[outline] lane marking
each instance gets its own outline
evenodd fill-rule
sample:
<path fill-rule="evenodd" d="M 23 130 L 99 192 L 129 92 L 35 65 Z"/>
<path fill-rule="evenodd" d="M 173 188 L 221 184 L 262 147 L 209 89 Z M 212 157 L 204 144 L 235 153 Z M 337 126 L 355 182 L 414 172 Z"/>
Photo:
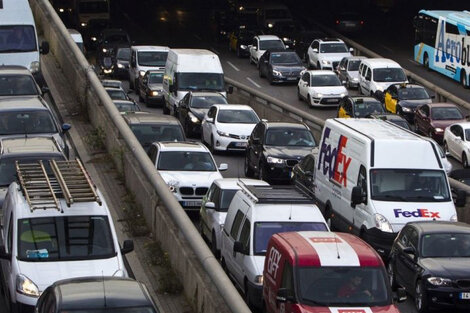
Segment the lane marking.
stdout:
<path fill-rule="evenodd" d="M 215 54 L 219 55 L 220 54 L 217 50 L 212 47 L 209 49 L 215 53 Z"/>
<path fill-rule="evenodd" d="M 394 52 L 394 50 L 390 48 L 383 45 L 381 45 L 379 46 L 386 50 L 390 52 Z"/>
<path fill-rule="evenodd" d="M 248 77 L 245 78 L 252 83 L 254 85 L 259 88 L 261 88 L 261 86 L 250 78 Z"/>
<path fill-rule="evenodd" d="M 226 61 L 228 65 L 230 65 L 234 70 L 239 71 L 241 70 L 238 68 L 233 64 L 229 61 Z"/>

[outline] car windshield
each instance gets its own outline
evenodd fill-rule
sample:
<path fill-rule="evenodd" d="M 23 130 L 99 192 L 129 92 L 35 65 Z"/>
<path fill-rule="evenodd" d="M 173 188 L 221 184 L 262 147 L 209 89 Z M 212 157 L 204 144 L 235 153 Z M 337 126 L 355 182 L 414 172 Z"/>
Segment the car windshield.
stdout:
<path fill-rule="evenodd" d="M 125 60 L 126 61 L 130 60 L 130 57 L 131 53 L 130 48 L 119 48 L 117 52 L 117 59 L 121 60 Z"/>
<path fill-rule="evenodd" d="M 33 95 L 38 95 L 39 93 L 33 78 L 28 75 L 4 75 L 0 77 L 0 96 Z"/>
<path fill-rule="evenodd" d="M 347 46 L 343 43 L 324 43 L 320 45 L 320 53 L 347 53 L 348 51 Z"/>
<path fill-rule="evenodd" d="M 12 182 L 17 181 L 16 160 L 21 164 L 37 163 L 37 161 L 42 160 L 46 170 L 48 173 L 53 174 L 48 161 L 53 159 L 58 161 L 62 161 L 66 160 L 64 156 L 58 153 L 56 154 L 42 154 L 34 156 L 31 155 L 27 156 L 15 156 L 5 157 L 5 156 L 0 159 L 0 186 L 4 187 L 9 186 Z"/>
<path fill-rule="evenodd" d="M 115 88 L 117 89 L 106 89 L 106 90 L 108 94 L 112 100 L 126 100 L 128 99 L 127 95 L 123 90 L 119 89 Z"/>
<path fill-rule="evenodd" d="M 132 112 L 141 111 L 140 109 L 135 103 L 126 101 L 115 101 L 113 102 L 118 110 L 118 111 L 123 112 Z"/>
<path fill-rule="evenodd" d="M 227 212 L 230 204 L 235 194 L 238 190 L 236 189 L 228 189 L 224 190 L 221 190 L 220 204 L 219 211 L 220 212 Z"/>
<path fill-rule="evenodd" d="M 29 134 L 52 133 L 57 133 L 58 131 L 55 123 L 50 112 L 47 110 L 38 110 L 34 111 L 12 111 L 2 112 L 0 115 L 0 135 Z"/>
<path fill-rule="evenodd" d="M 215 171 L 217 170 L 210 153 L 204 152 L 171 151 L 162 151 L 159 156 L 157 168 L 158 170 L 173 171 Z"/>
<path fill-rule="evenodd" d="M 309 130 L 305 129 L 268 129 L 266 135 L 266 139 L 265 144 L 269 146 L 293 146 L 316 147 L 315 139 Z"/>
<path fill-rule="evenodd" d="M 426 99 L 430 99 L 429 95 L 424 88 L 418 87 L 414 87 L 416 88 L 402 88 L 398 89 L 398 98 L 401 100 L 415 100 Z"/>
<path fill-rule="evenodd" d="M 341 86 L 341 82 L 337 76 L 335 75 L 311 75 L 311 83 L 310 85 L 314 87 L 317 86 L 321 87 L 326 86 Z"/>
<path fill-rule="evenodd" d="M 107 216 L 60 216 L 56 217 L 41 217 L 18 219 L 18 259 L 24 261 L 49 262 L 47 261 L 70 260 L 101 259 L 110 258 L 116 256 L 116 252 L 110 227 Z"/>
<path fill-rule="evenodd" d="M 437 257 L 444 257 L 448 258 L 457 257 L 470 257 L 470 233 L 435 233 L 433 234 L 427 234 L 422 237 L 421 253 L 420 254 L 423 258 L 430 257 L 436 258 Z"/>
<path fill-rule="evenodd" d="M 111 313 L 109 312 L 118 313 L 156 313 L 154 309 L 154 308 L 146 306 L 144 307 L 128 307 L 118 308 L 114 307 L 106 309 L 97 309 L 75 310 L 70 310 L 70 309 L 59 311 L 62 313 Z"/>
<path fill-rule="evenodd" d="M 104 13 L 108 12 L 108 1 L 104 1 L 100 0 L 102 1 L 79 1 L 79 12 L 82 13 L 90 14 L 97 13 Z"/>
<path fill-rule="evenodd" d="M 464 119 L 464 118 L 461 112 L 458 108 L 454 107 L 433 107 L 431 111 L 431 116 L 432 120 L 459 120 Z"/>
<path fill-rule="evenodd" d="M 227 104 L 227 102 L 226 98 L 221 95 L 216 95 L 218 96 L 194 96 L 191 98 L 190 107 L 195 108 L 209 108 L 214 104 Z"/>
<path fill-rule="evenodd" d="M 4 26 L 0 26 L 0 53 L 21 52 L 26 52 L 37 51 L 38 49 L 36 41 L 36 37 L 34 27 L 30 25 L 6 25 Z"/>
<path fill-rule="evenodd" d="M 130 127 L 136 137 L 143 147 L 146 148 L 150 146 L 153 142 L 162 141 L 184 141 L 184 136 L 181 127 L 178 125 L 152 124 L 144 123 L 146 124 L 138 124 L 130 125 Z"/>
<path fill-rule="evenodd" d="M 158 73 L 149 73 L 148 78 L 148 84 L 160 84 L 164 81 L 163 80 L 164 73 L 160 73 L 160 72 Z"/>
<path fill-rule="evenodd" d="M 379 101 L 365 101 L 361 103 L 355 103 L 355 117 L 366 117 L 374 113 L 385 113 L 384 109 L 382 105 Z"/>
<path fill-rule="evenodd" d="M 376 68 L 378 69 L 373 69 L 373 80 L 377 82 L 403 82 L 407 80 L 407 78 L 404 72 L 401 68 Z"/>
<path fill-rule="evenodd" d="M 380 267 L 331 267 L 324 266 L 320 267 L 298 267 L 298 285 L 300 302 L 307 305 L 332 307 L 336 306 L 345 307 L 369 307 L 391 305 L 391 300 L 389 294 L 389 289 L 386 284 L 387 279 L 385 271 Z"/>
<path fill-rule="evenodd" d="M 274 65 L 288 65 L 286 64 L 293 65 L 301 65 L 302 63 L 300 59 L 295 52 L 287 52 L 285 53 L 271 53 L 271 63 Z"/>
<path fill-rule="evenodd" d="M 137 53 L 138 55 L 138 63 L 140 66 L 159 67 L 163 67 L 165 66 L 168 53 L 167 51 L 141 51 Z"/>
<path fill-rule="evenodd" d="M 224 91 L 224 79 L 222 73 L 177 73 L 176 78 L 177 90 L 200 90 L 217 91 L 221 92 Z"/>
<path fill-rule="evenodd" d="M 253 254 L 258 255 L 265 255 L 267 250 L 268 242 L 272 235 L 278 233 L 284 232 L 301 231 L 328 231 L 326 224 L 322 222 L 313 222 L 309 221 L 301 222 L 297 222 L 281 221 L 279 222 L 255 222 L 254 227 Z"/>
<path fill-rule="evenodd" d="M 402 169 L 373 169 L 371 172 L 371 188 L 372 192 L 371 197 L 373 200 L 386 201 L 418 202 L 445 202 L 450 201 L 449 189 L 445 172 L 438 170 Z"/>
<path fill-rule="evenodd" d="M 359 66 L 361 62 L 361 60 L 350 60 L 348 63 L 348 68 L 347 70 L 351 72 L 353 71 L 357 71 L 359 70 Z"/>
<path fill-rule="evenodd" d="M 275 40 L 261 40 L 259 43 L 259 50 L 278 49 L 285 49 L 284 45 L 282 41 L 278 39 L 273 39 Z"/>
<path fill-rule="evenodd" d="M 219 110 L 219 112 L 217 116 L 217 121 L 220 123 L 230 123 L 251 124 L 255 124 L 259 122 L 259 119 L 255 112 L 251 110 L 243 110 L 229 109 L 225 110 Z"/>

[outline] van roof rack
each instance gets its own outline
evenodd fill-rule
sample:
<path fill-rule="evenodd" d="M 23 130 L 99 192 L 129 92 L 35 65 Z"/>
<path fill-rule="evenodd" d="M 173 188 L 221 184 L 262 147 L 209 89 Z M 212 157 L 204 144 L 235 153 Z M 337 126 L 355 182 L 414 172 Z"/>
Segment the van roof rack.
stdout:
<path fill-rule="evenodd" d="M 37 209 L 56 209 L 63 212 L 59 204 L 58 198 L 63 197 L 69 208 L 73 203 L 80 202 L 96 202 L 101 205 L 102 203 L 91 180 L 79 159 L 69 161 L 64 161 L 48 160 L 54 175 L 47 174 L 43 161 L 41 160 L 36 163 L 19 163 L 16 160 L 16 168 L 19 181 L 25 197 L 30 206 L 31 213 Z"/>
<path fill-rule="evenodd" d="M 248 185 L 244 184 L 241 180 L 237 183 L 241 188 L 242 192 L 246 194 L 253 202 L 260 203 L 287 204 L 312 204 L 315 202 L 312 198 L 301 192 L 294 186 L 270 186 Z"/>

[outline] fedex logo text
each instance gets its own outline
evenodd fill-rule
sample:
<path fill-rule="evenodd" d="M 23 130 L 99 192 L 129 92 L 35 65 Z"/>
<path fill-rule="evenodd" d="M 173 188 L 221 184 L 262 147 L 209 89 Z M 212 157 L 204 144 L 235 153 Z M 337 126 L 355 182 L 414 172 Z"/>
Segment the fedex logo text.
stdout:
<path fill-rule="evenodd" d="M 329 178 L 332 179 L 339 184 L 347 188 L 347 171 L 352 159 L 344 154 L 343 150 L 346 146 L 348 138 L 342 135 L 340 135 L 338 142 L 336 147 L 332 148 L 332 145 L 326 142 L 329 137 L 331 132 L 330 128 L 326 127 L 324 131 L 323 141 L 321 145 L 319 156 L 318 167 L 319 171 L 321 169 L 324 176 L 328 173 Z"/>
<path fill-rule="evenodd" d="M 399 217 L 401 215 L 404 217 L 415 217 L 434 218 L 440 218 L 439 213 L 440 212 L 431 212 L 427 209 L 418 209 L 415 211 L 403 211 L 400 209 L 394 209 L 394 213 L 395 217 Z"/>

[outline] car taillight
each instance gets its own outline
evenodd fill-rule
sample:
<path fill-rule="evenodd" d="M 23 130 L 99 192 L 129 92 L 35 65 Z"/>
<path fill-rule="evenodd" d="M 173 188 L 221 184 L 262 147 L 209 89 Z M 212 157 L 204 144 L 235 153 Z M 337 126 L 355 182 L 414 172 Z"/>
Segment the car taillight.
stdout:
<path fill-rule="evenodd" d="M 341 22 L 338 20 L 336 20 L 336 24 L 339 24 Z"/>
<path fill-rule="evenodd" d="M 360 23 L 362 26 L 364 23 L 364 21 L 361 20 Z"/>

